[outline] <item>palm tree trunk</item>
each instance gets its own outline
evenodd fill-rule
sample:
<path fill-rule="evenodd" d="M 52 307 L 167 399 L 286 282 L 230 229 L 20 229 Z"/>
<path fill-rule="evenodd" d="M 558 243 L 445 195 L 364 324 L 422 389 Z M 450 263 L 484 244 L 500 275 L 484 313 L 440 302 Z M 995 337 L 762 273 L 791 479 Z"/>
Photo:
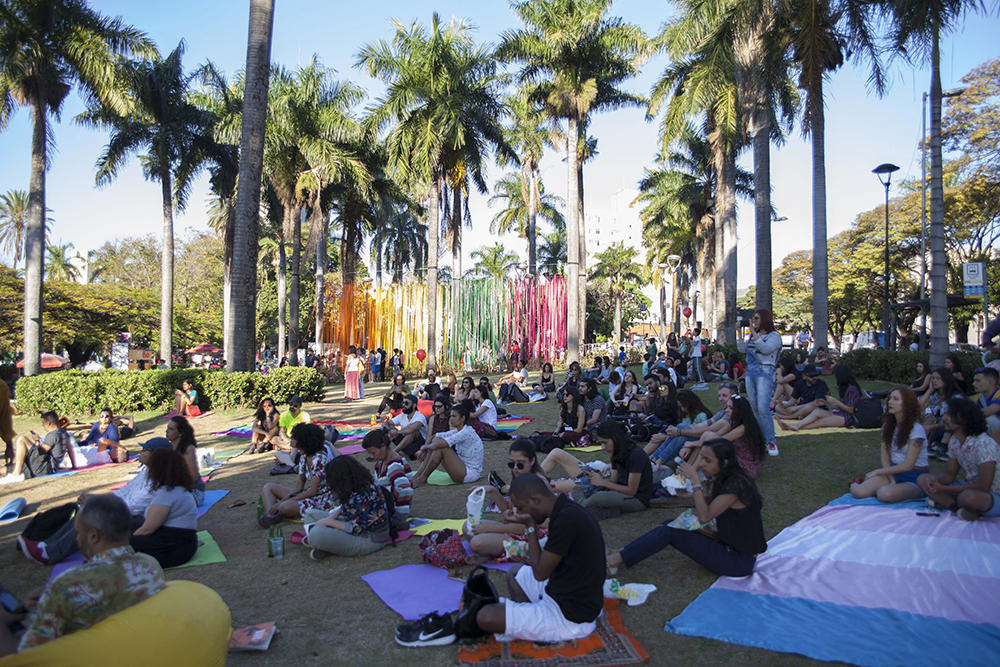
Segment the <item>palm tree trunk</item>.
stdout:
<path fill-rule="evenodd" d="M 300 284 L 301 262 L 301 239 L 302 223 L 307 213 L 306 207 L 301 207 L 299 211 L 293 212 L 292 244 L 291 279 L 289 299 L 289 349 L 293 350 L 293 355 L 288 364 L 294 366 L 298 366 L 298 350 L 301 344 L 300 327 Z"/>
<path fill-rule="evenodd" d="M 620 291 L 614 291 L 614 305 L 615 309 L 614 314 L 614 339 L 617 345 L 621 345 L 621 328 L 622 300 Z"/>
<path fill-rule="evenodd" d="M 171 175 L 168 170 L 161 170 L 160 174 L 163 217 L 163 235 L 161 265 L 161 302 L 160 325 L 160 356 L 168 366 L 172 366 L 172 331 L 174 280 L 174 244 Z"/>
<path fill-rule="evenodd" d="M 426 355 L 425 361 L 427 370 L 436 368 L 436 339 L 437 329 L 436 325 L 438 290 L 438 241 L 440 222 L 440 191 L 441 183 L 439 178 L 438 169 L 435 169 L 430 189 L 430 197 L 427 226 L 428 234 L 428 253 L 426 307 L 427 316 Z"/>
<path fill-rule="evenodd" d="M 287 349 L 286 344 L 287 339 L 286 334 L 286 313 L 287 291 L 287 261 L 284 234 L 279 234 L 278 243 L 278 264 L 277 287 L 277 295 L 278 305 L 277 309 L 278 327 L 278 337 L 277 348 L 279 359 L 284 357 Z"/>
<path fill-rule="evenodd" d="M 28 376 L 41 374 L 42 311 L 43 271 L 45 247 L 45 179 L 47 139 L 47 125 L 46 106 L 44 100 L 35 99 L 32 103 L 33 122 L 31 166 L 28 211 L 24 234 L 25 252 L 25 287 L 23 319 L 24 372 Z"/>
<path fill-rule="evenodd" d="M 713 149 L 713 166 L 716 176 L 716 210 L 714 234 L 714 239 L 713 324 L 715 337 L 719 342 L 723 342 L 724 330 L 724 301 L 725 259 L 723 239 L 724 222 L 729 204 L 727 200 L 728 190 L 725 186 L 726 172 L 726 158 L 724 145 L 721 136 L 721 131 L 718 131 Z"/>
<path fill-rule="evenodd" d="M 723 238 L 724 302 L 723 327 L 723 337 L 719 339 L 723 344 L 736 342 L 737 265 L 737 249 L 736 186 L 736 150 L 729 150 L 726 155 L 726 165 L 725 174 L 726 206 L 723 222 L 722 234 Z"/>
<path fill-rule="evenodd" d="M 756 296 L 756 308 L 772 310 L 772 292 L 771 269 L 772 262 L 770 180 L 770 129 L 767 114 L 759 113 L 753 129 L 754 183 L 755 192 Z"/>
<path fill-rule="evenodd" d="M 949 325 L 947 306 L 947 261 L 944 239 L 944 217 L 941 133 L 941 99 L 939 25 L 935 24 L 932 37 L 930 113 L 931 127 L 930 147 L 931 159 L 931 191 L 929 237 L 931 256 L 930 276 L 931 280 L 930 305 L 931 328 L 930 337 L 930 359 L 931 369 L 943 366 L 945 357 L 948 353 Z"/>
<path fill-rule="evenodd" d="M 579 323 L 581 338 L 581 343 L 585 343 L 587 338 L 587 318 L 586 314 L 587 298 L 587 257 L 584 194 L 583 161 L 581 158 L 577 164 L 578 195 L 577 200 L 579 235 L 579 296 Z"/>
<path fill-rule="evenodd" d="M 312 226 L 318 226 L 320 236 L 316 240 L 316 265 L 315 280 L 316 284 L 315 297 L 315 338 L 316 354 L 322 357 L 323 349 L 323 335 L 325 292 L 325 270 L 328 259 L 327 246 L 329 231 L 329 217 L 320 207 L 320 199 L 317 194 L 317 204 L 314 208 Z"/>
<path fill-rule="evenodd" d="M 578 119 L 571 115 L 567 120 L 567 174 L 568 178 L 567 199 L 567 337 L 566 359 L 567 365 L 580 359 L 581 331 L 581 321 L 579 315 L 579 291 L 580 249 L 578 240 L 580 232 L 578 204 L 579 192 L 577 143 L 579 139 L 578 132 Z"/>
<path fill-rule="evenodd" d="M 825 155 L 825 122 L 823 105 L 817 105 L 813 112 L 810 128 L 812 143 L 813 179 L 813 257 L 812 261 L 813 273 L 813 319 L 812 328 L 815 347 L 827 347 L 829 319 L 828 302 L 828 266 Z M 822 100 L 822 86 L 817 97 Z"/>
<path fill-rule="evenodd" d="M 233 291 L 230 304 L 229 337 L 234 350 L 228 357 L 227 371 L 231 372 L 255 370 L 254 358 L 256 315 L 256 287 L 259 233 L 259 211 L 264 140 L 269 83 L 271 43 L 274 9 L 274 0 L 250 0 L 248 40 L 240 147 L 238 187 L 233 242 L 233 265 L 231 276 Z"/>
<path fill-rule="evenodd" d="M 462 198 L 461 187 L 457 185 L 453 189 L 453 196 L 451 222 L 452 261 L 453 301 L 457 296 L 461 286 L 462 270 Z"/>
<path fill-rule="evenodd" d="M 529 274 L 533 277 L 537 277 L 537 216 L 539 200 L 538 181 L 538 173 L 537 166 L 532 162 L 528 169 L 528 176 L 530 180 L 530 190 L 528 206 L 528 268 Z"/>

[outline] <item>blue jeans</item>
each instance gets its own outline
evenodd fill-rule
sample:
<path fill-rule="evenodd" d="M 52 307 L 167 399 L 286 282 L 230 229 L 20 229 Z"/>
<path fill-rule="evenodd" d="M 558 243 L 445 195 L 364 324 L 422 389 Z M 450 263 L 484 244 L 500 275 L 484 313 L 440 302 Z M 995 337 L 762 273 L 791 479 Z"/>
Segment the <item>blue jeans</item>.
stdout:
<path fill-rule="evenodd" d="M 654 453 L 652 458 L 668 462 L 674 459 L 678 454 L 685 443 L 697 439 L 682 435 L 678 435 L 663 442 Z M 677 424 L 678 430 L 684 430 L 692 428 L 690 424 Z"/>
<path fill-rule="evenodd" d="M 641 561 L 670 546 L 714 573 L 724 576 L 737 577 L 747 576 L 752 573 L 756 559 L 755 555 L 741 553 L 715 540 L 695 531 L 690 531 L 674 528 L 667 525 L 668 521 L 651 530 L 624 547 L 620 553 L 626 567 L 631 568 Z"/>
<path fill-rule="evenodd" d="M 775 385 L 775 367 L 771 365 L 763 365 L 752 363 L 747 367 L 745 379 L 748 399 L 760 426 L 766 443 L 775 443 L 774 423 L 770 411 L 770 400 L 773 394 Z"/>

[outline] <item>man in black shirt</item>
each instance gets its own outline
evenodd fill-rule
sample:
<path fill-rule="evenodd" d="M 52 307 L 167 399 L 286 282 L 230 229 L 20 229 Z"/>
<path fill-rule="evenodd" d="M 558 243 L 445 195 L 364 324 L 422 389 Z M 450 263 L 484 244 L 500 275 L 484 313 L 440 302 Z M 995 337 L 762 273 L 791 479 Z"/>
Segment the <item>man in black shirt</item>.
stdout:
<path fill-rule="evenodd" d="M 823 399 L 830 393 L 826 382 L 820 379 L 820 369 L 814 365 L 806 364 L 803 370 L 803 379 L 798 381 L 794 387 L 791 400 L 777 405 L 775 411 L 777 415 L 783 418 L 801 419 L 816 409 L 824 407 Z"/>
<path fill-rule="evenodd" d="M 0 478 L 0 483 L 17 482 L 32 478 L 50 475 L 59 471 L 60 466 L 68 451 L 68 434 L 58 426 L 58 415 L 53 411 L 48 411 L 40 415 L 45 436 L 40 437 L 32 431 L 30 435 L 22 435 L 15 442 L 13 471 L 5 477 Z"/>
<path fill-rule="evenodd" d="M 482 608 L 477 615 L 477 623 L 483 631 L 495 633 L 497 641 L 524 640 L 542 642 L 556 642 L 584 638 L 596 629 L 595 621 L 603 607 L 603 584 L 606 572 L 604 539 L 598 522 L 588 511 L 564 496 L 556 496 L 542 477 L 528 473 L 516 477 L 510 486 L 510 498 L 514 508 L 505 512 L 505 520 L 526 526 L 530 565 L 517 565 L 507 572 L 507 582 L 510 598 Z M 535 527 L 547 519 L 549 523 L 548 541 L 543 551 L 539 544 Z"/>

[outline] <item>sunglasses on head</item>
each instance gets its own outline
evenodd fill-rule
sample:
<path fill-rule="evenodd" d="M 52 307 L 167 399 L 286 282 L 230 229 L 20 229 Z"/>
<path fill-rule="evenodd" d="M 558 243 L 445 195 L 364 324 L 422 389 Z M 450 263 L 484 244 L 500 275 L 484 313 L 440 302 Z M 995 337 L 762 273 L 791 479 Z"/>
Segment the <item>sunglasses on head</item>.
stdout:
<path fill-rule="evenodd" d="M 731 390 L 738 390 L 738 386 L 732 383 L 725 382 L 720 384 L 720 388 L 727 388 Z"/>
<path fill-rule="evenodd" d="M 519 470 L 523 470 L 527 465 L 525 461 L 508 461 L 507 465 L 512 471 L 515 467 Z"/>

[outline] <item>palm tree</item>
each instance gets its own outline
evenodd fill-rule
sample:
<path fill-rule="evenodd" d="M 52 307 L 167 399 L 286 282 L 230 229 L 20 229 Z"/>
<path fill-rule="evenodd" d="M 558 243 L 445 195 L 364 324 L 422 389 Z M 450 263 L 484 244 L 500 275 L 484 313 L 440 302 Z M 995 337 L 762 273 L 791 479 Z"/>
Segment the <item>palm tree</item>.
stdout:
<path fill-rule="evenodd" d="M 816 346 L 828 347 L 829 312 L 825 148 L 825 108 L 824 85 L 830 74 L 842 65 L 847 54 L 868 60 L 872 67 L 869 82 L 879 95 L 883 93 L 884 83 L 874 38 L 871 32 L 874 8 L 871 4 L 849 0 L 822 0 L 818 2 L 791 1 L 778 5 L 775 38 L 766 38 L 781 43 L 790 42 L 792 55 L 799 69 L 798 85 L 806 93 L 803 114 L 803 132 L 812 139 L 813 194 L 813 336 Z"/>
<path fill-rule="evenodd" d="M 632 247 L 626 248 L 622 242 L 612 247 L 595 256 L 598 262 L 591 275 L 595 278 L 602 278 L 607 280 L 609 288 L 609 295 L 615 307 L 614 318 L 614 341 L 621 342 L 621 326 L 622 300 L 625 293 L 630 285 L 639 285 L 643 280 L 643 267 L 633 261 L 639 253 Z"/>
<path fill-rule="evenodd" d="M 17 264 L 21 258 L 24 245 L 24 233 L 28 210 L 28 192 L 21 190 L 11 190 L 0 197 L 0 246 L 5 254 L 11 257 L 13 261 L 13 268 L 16 272 Z"/>
<path fill-rule="evenodd" d="M 528 244 L 529 266 L 528 272 L 531 276 L 536 274 L 533 268 L 536 252 L 534 237 L 537 229 L 536 223 L 532 218 L 540 217 L 550 223 L 554 229 L 565 229 L 566 222 L 563 214 L 555 207 L 565 205 L 564 199 L 555 195 L 545 193 L 544 187 L 535 176 L 522 171 L 508 174 L 495 183 L 493 193 L 488 202 L 488 206 L 500 205 L 505 207 L 494 216 L 490 224 L 490 233 L 505 234 L 515 229 L 519 238 L 525 238 Z"/>
<path fill-rule="evenodd" d="M 31 107 L 33 128 L 28 211 L 25 227 L 25 289 L 23 319 L 25 375 L 36 375 L 41 372 L 40 357 L 42 330 L 42 299 L 45 211 L 45 172 L 49 165 L 46 148 L 53 139 L 48 123 L 49 113 L 57 114 L 75 83 L 86 100 L 97 100 L 124 113 L 131 103 L 118 83 L 117 56 L 133 53 L 143 56 L 155 55 L 155 49 L 143 33 L 115 19 L 106 18 L 78 0 L 18 0 L 3 3 L 0 28 L 0 132 L 6 129 L 13 114 L 22 106 Z"/>
<path fill-rule="evenodd" d="M 941 137 L 941 107 L 942 93 L 940 73 L 940 37 L 954 28 L 966 11 L 975 11 L 984 5 L 978 0 L 885 0 L 881 5 L 891 24 L 890 33 L 894 53 L 915 60 L 929 60 L 931 68 L 930 96 L 930 144 L 931 168 L 929 241 L 931 256 L 930 316 L 931 320 L 930 347 L 930 364 L 935 368 L 943 364 L 948 351 L 949 327 L 947 304 L 947 259 L 944 238 L 944 200 Z"/>
<path fill-rule="evenodd" d="M 483 246 L 470 253 L 470 258 L 477 261 L 469 274 L 497 279 L 503 279 L 509 277 L 510 272 L 518 266 L 520 259 L 515 253 L 509 252 L 501 243 L 497 242 L 492 246 Z"/>
<path fill-rule="evenodd" d="M 55 282 L 69 282 L 78 281 L 81 277 L 80 270 L 71 260 L 69 253 L 73 248 L 73 243 L 62 244 L 61 239 L 59 243 L 46 248 L 45 272 L 49 279 Z"/>
<path fill-rule="evenodd" d="M 94 127 L 105 127 L 111 130 L 109 141 L 97 163 L 96 184 L 106 185 L 113 181 L 132 156 L 139 154 L 145 178 L 161 184 L 163 224 L 160 330 L 160 356 L 169 366 L 172 362 L 173 294 L 174 290 L 174 248 L 173 211 L 184 209 L 194 178 L 209 159 L 221 163 L 234 160 L 234 156 L 213 140 L 214 117 L 187 99 L 190 84 L 195 75 L 183 73 L 182 60 L 184 45 L 183 41 L 164 59 L 157 58 L 124 64 L 121 75 L 124 87 L 135 105 L 126 113 L 120 113 L 112 106 L 96 103 L 77 117 L 78 122 Z"/>
<path fill-rule="evenodd" d="M 543 235 L 542 242 L 538 247 L 538 266 L 542 273 L 563 274 L 567 261 L 567 237 L 565 228 L 560 228 L 549 234 Z"/>
<path fill-rule="evenodd" d="M 371 240 L 370 253 L 377 261 L 377 273 L 380 277 L 383 260 L 392 275 L 392 283 L 402 284 L 404 271 L 411 268 L 418 273 L 426 260 L 427 253 L 426 226 L 421 224 L 408 206 L 398 203 L 388 203 L 383 208 L 379 226 Z"/>
<path fill-rule="evenodd" d="M 473 47 L 469 25 L 456 19 L 443 27 L 439 16 L 434 13 L 429 32 L 419 21 L 407 26 L 395 21 L 396 33 L 391 42 L 379 41 L 364 46 L 357 59 L 357 66 L 386 84 L 387 90 L 369 111 L 367 122 L 377 132 L 389 128 L 385 143 L 390 158 L 400 172 L 400 179 L 411 181 L 421 180 L 429 184 L 428 234 L 426 366 L 436 368 L 436 326 L 438 291 L 438 233 L 442 218 L 440 200 L 446 179 L 451 177 L 453 186 L 462 184 L 461 169 L 484 194 L 487 190 L 482 168 L 484 151 L 490 146 L 499 153 L 516 159 L 506 142 L 499 122 L 501 106 L 498 100 L 496 65 L 484 47 Z M 460 207 L 452 206 L 451 221 L 461 221 Z M 453 255 L 460 229 L 453 226 Z"/>
<path fill-rule="evenodd" d="M 586 126 L 588 115 L 597 111 L 644 105 L 644 99 L 618 89 L 622 82 L 636 75 L 638 62 L 645 56 L 646 36 L 638 27 L 616 18 L 606 18 L 614 0 L 527 0 L 512 3 L 512 9 L 526 29 L 504 32 L 496 56 L 503 61 L 521 63 L 520 83 L 530 88 L 529 99 L 544 104 L 550 116 L 566 119 L 568 202 L 567 235 L 569 240 L 567 270 L 568 276 L 567 363 L 578 359 L 583 335 L 583 313 L 586 295 L 581 303 L 580 267 L 582 250 L 585 254 L 585 237 L 581 233 L 583 222 L 579 216 L 581 168 L 578 152 L 582 127 Z"/>

